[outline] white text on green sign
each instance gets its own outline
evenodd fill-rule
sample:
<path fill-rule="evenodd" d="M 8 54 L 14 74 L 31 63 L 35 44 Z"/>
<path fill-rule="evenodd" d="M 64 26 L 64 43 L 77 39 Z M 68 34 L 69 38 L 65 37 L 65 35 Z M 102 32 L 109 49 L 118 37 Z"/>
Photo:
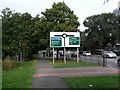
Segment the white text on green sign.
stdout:
<path fill-rule="evenodd" d="M 80 45 L 80 38 L 78 37 L 69 37 L 69 45 Z"/>
<path fill-rule="evenodd" d="M 61 47 L 62 45 L 62 38 L 60 37 L 51 37 L 51 46 L 57 47 Z"/>

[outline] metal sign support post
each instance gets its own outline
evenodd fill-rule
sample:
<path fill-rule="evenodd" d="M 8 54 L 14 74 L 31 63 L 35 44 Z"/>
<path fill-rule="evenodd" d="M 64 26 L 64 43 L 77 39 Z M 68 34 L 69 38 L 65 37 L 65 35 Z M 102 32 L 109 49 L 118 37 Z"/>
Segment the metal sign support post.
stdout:
<path fill-rule="evenodd" d="M 53 48 L 53 64 L 54 62 L 54 46 Z"/>
<path fill-rule="evenodd" d="M 66 63 L 66 55 L 65 44 L 65 36 L 64 38 L 64 63 Z"/>
<path fill-rule="evenodd" d="M 66 63 L 66 55 L 65 44 L 65 39 L 67 36 L 67 34 L 63 33 L 62 36 L 64 39 L 64 63 Z"/>
<path fill-rule="evenodd" d="M 79 62 L 79 48 L 77 46 L 77 62 Z"/>

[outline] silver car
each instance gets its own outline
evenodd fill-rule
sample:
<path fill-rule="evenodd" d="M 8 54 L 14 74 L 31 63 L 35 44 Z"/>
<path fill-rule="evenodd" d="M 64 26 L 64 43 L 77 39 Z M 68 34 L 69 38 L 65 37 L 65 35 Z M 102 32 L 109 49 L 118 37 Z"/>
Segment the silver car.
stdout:
<path fill-rule="evenodd" d="M 86 56 L 90 56 L 91 54 L 91 52 L 89 51 L 83 51 L 83 55 Z"/>
<path fill-rule="evenodd" d="M 118 56 L 112 51 L 103 51 L 102 54 L 103 57 L 108 58 L 116 58 Z"/>

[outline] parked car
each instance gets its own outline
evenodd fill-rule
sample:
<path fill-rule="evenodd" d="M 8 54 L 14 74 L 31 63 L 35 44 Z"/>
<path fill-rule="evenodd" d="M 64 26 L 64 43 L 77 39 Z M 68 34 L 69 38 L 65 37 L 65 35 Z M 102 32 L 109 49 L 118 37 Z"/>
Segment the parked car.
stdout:
<path fill-rule="evenodd" d="M 120 57 L 117 61 L 118 66 L 120 66 Z"/>
<path fill-rule="evenodd" d="M 102 54 L 103 57 L 108 58 L 116 58 L 118 56 L 112 51 L 103 51 Z"/>
<path fill-rule="evenodd" d="M 90 56 L 91 54 L 91 52 L 89 51 L 83 51 L 83 55 L 86 56 Z"/>

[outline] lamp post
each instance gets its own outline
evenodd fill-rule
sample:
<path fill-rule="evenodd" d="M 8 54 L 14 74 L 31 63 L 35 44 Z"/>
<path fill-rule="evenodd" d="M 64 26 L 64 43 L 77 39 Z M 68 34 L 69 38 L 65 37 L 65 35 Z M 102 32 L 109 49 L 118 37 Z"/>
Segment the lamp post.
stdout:
<path fill-rule="evenodd" d="M 112 33 L 110 33 L 109 35 L 111 38 L 112 34 Z"/>
<path fill-rule="evenodd" d="M 101 29 L 99 24 L 98 26 L 98 30 L 99 34 L 98 32 L 99 37 L 98 35 L 99 39 L 98 37 L 99 43 L 99 48 L 102 49 L 102 43 L 101 45 L 102 40 L 101 39 Z"/>
<path fill-rule="evenodd" d="M 109 34 L 110 38 L 110 44 L 109 49 L 111 50 L 112 47 L 111 46 L 112 42 L 111 37 L 112 37 L 112 33 Z"/>

